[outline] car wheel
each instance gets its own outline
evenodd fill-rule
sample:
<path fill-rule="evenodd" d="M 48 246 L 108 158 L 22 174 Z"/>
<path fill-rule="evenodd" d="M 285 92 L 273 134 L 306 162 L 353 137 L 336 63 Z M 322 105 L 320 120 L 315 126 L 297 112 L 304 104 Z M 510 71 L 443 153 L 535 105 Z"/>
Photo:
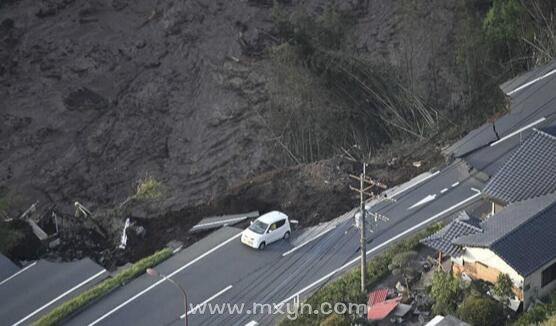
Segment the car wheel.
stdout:
<path fill-rule="evenodd" d="M 290 231 L 288 231 L 284 234 L 283 239 L 285 240 L 289 239 L 290 235 Z"/>
<path fill-rule="evenodd" d="M 260 250 L 264 250 L 266 246 L 266 244 L 267 243 L 264 242 L 260 243 L 260 244 L 258 248 Z"/>

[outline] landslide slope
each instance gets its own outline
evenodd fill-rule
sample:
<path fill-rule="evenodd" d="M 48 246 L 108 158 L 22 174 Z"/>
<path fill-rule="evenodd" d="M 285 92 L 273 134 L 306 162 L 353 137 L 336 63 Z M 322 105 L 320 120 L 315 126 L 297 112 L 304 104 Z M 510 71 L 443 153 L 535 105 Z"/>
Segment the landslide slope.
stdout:
<path fill-rule="evenodd" d="M 76 199 L 91 208 L 110 207 L 124 200 L 132 191 L 136 181 L 147 174 L 154 176 L 170 190 L 161 208 L 175 210 L 202 202 L 242 181 L 284 165 L 284 161 L 264 122 L 271 108 L 268 88 L 273 74 L 271 61 L 264 51 L 277 41 L 272 34 L 272 1 L 47 0 L 3 1 L 0 8 L 0 185 L 22 196 L 28 205 L 38 200 L 68 208 Z M 353 12 L 357 20 L 353 32 L 353 51 L 375 60 L 383 60 L 407 72 L 411 85 L 418 94 L 441 110 L 454 110 L 461 95 L 461 84 L 453 74 L 451 44 L 455 27 L 455 1 L 442 0 L 422 2 L 373 0 L 354 2 L 338 2 L 340 9 Z M 281 2 L 291 13 L 301 6 L 311 13 L 321 13 L 327 1 Z"/>

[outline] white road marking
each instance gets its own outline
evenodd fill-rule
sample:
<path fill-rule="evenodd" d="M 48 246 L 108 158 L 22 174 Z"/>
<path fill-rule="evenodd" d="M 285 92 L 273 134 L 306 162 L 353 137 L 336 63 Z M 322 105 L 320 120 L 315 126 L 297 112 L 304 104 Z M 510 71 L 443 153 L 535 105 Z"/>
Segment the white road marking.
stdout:
<path fill-rule="evenodd" d="M 546 120 L 545 116 L 515 131 L 492 143 L 491 142 L 490 147 L 494 146 L 518 134 L 525 130 L 530 128 Z"/>
<path fill-rule="evenodd" d="M 549 72 L 544 75 L 539 77 L 524 84 L 507 93 L 507 95 L 511 95 L 533 84 L 555 73 L 556 73 L 556 69 L 553 69 L 553 70 Z"/>
<path fill-rule="evenodd" d="M 197 305 L 192 309 L 188 311 L 188 314 L 190 314 L 194 313 L 201 307 L 205 305 L 216 298 L 229 290 L 234 286 L 230 285 L 229 286 L 218 292 L 204 301 Z M 181 314 L 180 319 L 184 319 L 185 318 L 185 314 Z"/>
<path fill-rule="evenodd" d="M 448 188 L 445 188 L 441 190 L 440 193 L 444 193 L 448 191 Z"/>
<path fill-rule="evenodd" d="M 258 322 L 257 322 L 253 320 L 248 323 L 243 326 L 257 326 L 259 325 Z"/>
<path fill-rule="evenodd" d="M 179 247 L 178 247 L 173 250 L 173 254 L 175 254 L 180 251 L 183 247 L 181 244 Z"/>
<path fill-rule="evenodd" d="M 237 217 L 239 218 L 235 218 L 223 220 L 212 222 L 200 224 L 198 224 L 192 227 L 192 229 L 208 226 L 219 224 L 223 224 L 223 225 L 227 223 L 242 220 L 249 218 L 247 217 Z"/>
<path fill-rule="evenodd" d="M 37 262 L 38 261 L 36 261 L 31 264 L 25 267 L 17 272 L 13 274 L 7 278 L 0 282 L 0 285 L 2 285 L 4 284 L 13 278 L 22 273 L 28 269 L 34 266 Z"/>
<path fill-rule="evenodd" d="M 88 325 L 92 326 L 97 324 L 120 309 L 160 284 L 166 280 L 161 279 L 159 280 L 130 298 L 103 315 Z M 167 275 L 167 277 L 171 277 L 175 275 L 210 254 L 234 240 L 243 234 L 240 232 L 227 240 L 184 265 L 173 272 Z"/>
<path fill-rule="evenodd" d="M 451 187 L 455 187 L 459 185 L 459 181 L 456 182 L 451 185 Z"/>
<path fill-rule="evenodd" d="M 476 192 L 480 194 L 481 192 L 482 191 L 476 188 L 472 188 L 474 187 L 470 188 L 471 190 Z"/>
<path fill-rule="evenodd" d="M 79 288 L 92 280 L 96 278 L 100 275 L 106 272 L 107 271 L 103 269 L 103 270 L 95 274 L 84 281 L 78 284 L 72 288 L 68 290 L 52 300 L 41 307 L 37 309 L 22 319 L 12 325 L 12 326 L 16 326 L 21 324 L 25 322 L 27 320 L 43 310 L 52 304 Z"/>
<path fill-rule="evenodd" d="M 315 240 L 324 235 L 332 230 L 336 228 L 337 227 L 332 227 L 322 232 L 307 240 L 295 247 L 287 251 L 282 254 L 283 257 L 292 253 L 296 251 L 307 244 Z"/>
<path fill-rule="evenodd" d="M 439 174 L 440 172 L 441 171 L 436 171 L 430 175 L 412 184 L 405 188 L 399 190 L 393 193 L 388 195 L 389 198 L 391 198 L 404 192 L 425 181 Z"/>
<path fill-rule="evenodd" d="M 437 195 L 435 194 L 431 195 L 428 195 L 413 205 L 408 208 L 408 210 L 410 210 L 414 208 L 429 202 L 435 200 Z"/>
<path fill-rule="evenodd" d="M 421 222 L 406 230 L 391 238 L 377 246 L 371 249 L 366 252 L 367 255 L 381 248 L 411 232 L 431 222 L 449 212 L 464 205 L 480 196 L 480 194 L 475 194 L 456 204 L 431 217 L 426 220 Z M 360 260 L 360 257 L 356 257 L 347 263 L 329 273 L 305 287 L 279 303 L 280 306 L 284 304 L 320 283 L 329 278 L 338 272 L 348 267 L 354 263 Z"/>

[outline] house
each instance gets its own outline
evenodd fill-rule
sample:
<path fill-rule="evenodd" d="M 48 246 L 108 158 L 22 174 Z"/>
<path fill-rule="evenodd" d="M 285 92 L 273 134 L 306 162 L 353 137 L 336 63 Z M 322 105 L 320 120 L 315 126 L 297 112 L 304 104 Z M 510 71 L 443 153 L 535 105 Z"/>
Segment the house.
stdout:
<path fill-rule="evenodd" d="M 499 273 L 504 273 L 510 276 L 514 284 L 514 292 L 517 298 L 523 301 L 525 308 L 537 298 L 547 295 L 551 290 L 556 289 L 556 237 L 556 194 L 550 194 L 508 205 L 504 210 L 492 216 L 482 224 L 482 232 L 462 236 L 452 240 L 453 244 L 462 248 L 460 256 L 452 256 L 452 271 L 457 274 L 464 273 L 474 279 L 479 279 L 495 284 Z"/>
<path fill-rule="evenodd" d="M 556 191 L 556 125 L 551 126 L 543 129 L 533 129 L 533 132 L 524 141 L 516 151 L 505 163 L 499 171 L 490 179 L 483 189 L 483 193 L 487 199 L 491 201 L 492 205 L 492 215 L 511 203 L 552 193 Z"/>
<path fill-rule="evenodd" d="M 491 210 L 485 221 L 461 211 L 457 217 L 440 231 L 422 240 L 422 243 L 437 250 L 442 254 L 451 256 L 453 273 L 467 275 L 473 279 L 496 283 L 499 273 L 508 274 L 513 281 L 515 296 L 527 306 L 537 298 L 544 296 L 556 287 L 556 124 L 543 129 L 534 129 L 515 151 L 511 154 L 494 176 L 492 176 L 483 189 L 484 199 L 491 203 Z"/>
<path fill-rule="evenodd" d="M 514 285 L 514 294 L 526 307 L 537 298 L 543 297 L 556 288 L 556 193 L 550 194 L 510 204 L 501 211 L 491 216 L 484 222 L 478 224 L 476 219 L 463 212 L 453 221 L 438 232 L 422 240 L 424 244 L 451 256 L 452 266 L 452 272 L 458 275 L 464 274 L 473 279 L 496 283 L 500 273 L 508 274 Z"/>

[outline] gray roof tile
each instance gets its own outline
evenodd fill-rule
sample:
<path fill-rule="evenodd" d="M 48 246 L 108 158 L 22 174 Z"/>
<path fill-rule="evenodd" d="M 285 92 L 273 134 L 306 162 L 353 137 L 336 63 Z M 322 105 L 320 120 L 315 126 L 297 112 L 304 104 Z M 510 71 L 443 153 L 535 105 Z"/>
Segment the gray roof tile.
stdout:
<path fill-rule="evenodd" d="M 503 211 L 489 218 L 482 226 L 484 232 L 462 236 L 454 239 L 453 243 L 461 246 L 482 247 L 490 249 L 522 275 L 526 276 L 533 272 L 552 259 L 556 258 L 556 213 L 556 194 L 551 194 L 508 205 Z"/>
<path fill-rule="evenodd" d="M 481 220 L 477 218 L 469 216 L 466 211 L 461 211 L 456 219 L 455 219 L 438 232 L 422 240 L 421 243 L 427 246 L 440 251 L 446 254 L 453 256 L 459 255 L 461 251 L 461 247 L 453 244 L 452 240 L 465 235 L 477 233 L 482 231 L 480 226 Z"/>
<path fill-rule="evenodd" d="M 556 191 L 556 137 L 548 133 L 539 130 L 535 130 L 524 142 L 519 148 L 507 161 L 494 177 L 488 182 L 483 191 L 488 197 L 508 203 L 510 203 L 548 194 Z"/>

